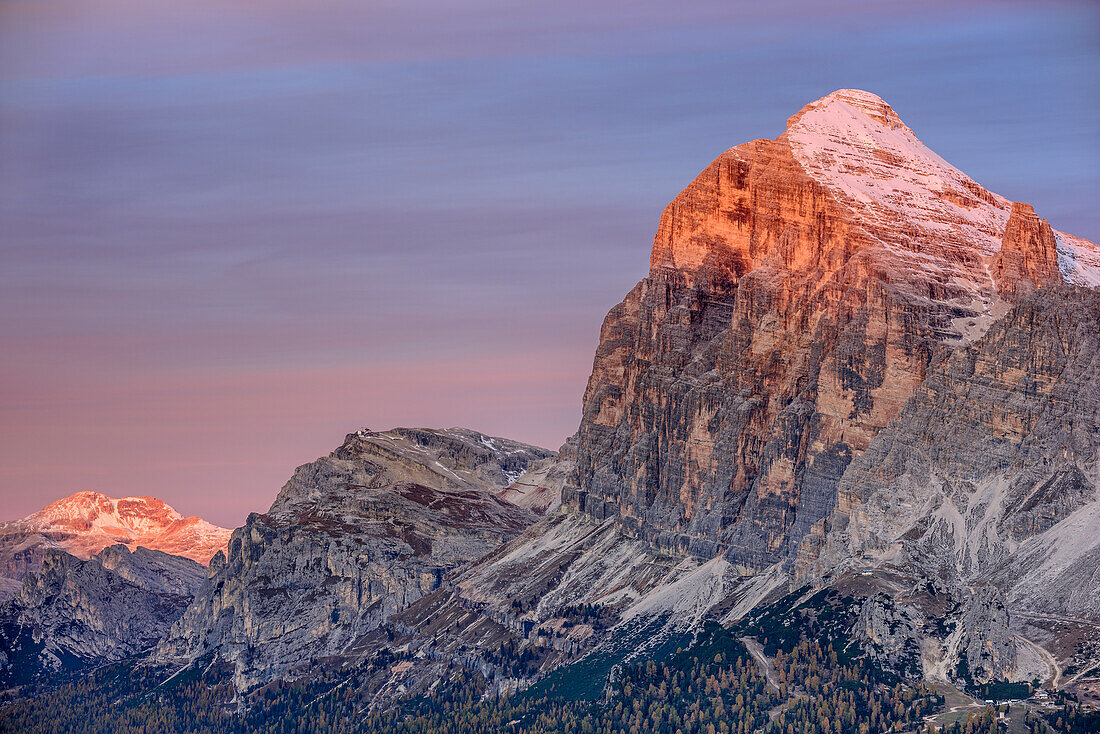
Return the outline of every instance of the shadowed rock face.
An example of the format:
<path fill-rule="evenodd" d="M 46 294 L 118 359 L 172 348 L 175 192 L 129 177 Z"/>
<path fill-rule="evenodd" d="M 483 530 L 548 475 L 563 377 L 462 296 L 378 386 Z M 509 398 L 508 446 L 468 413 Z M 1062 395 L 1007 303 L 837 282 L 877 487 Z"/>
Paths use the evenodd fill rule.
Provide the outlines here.
<path fill-rule="evenodd" d="M 897 418 L 853 464 L 841 482 L 836 510 L 803 547 L 801 559 L 821 572 L 861 563 L 860 558 L 883 558 L 915 564 L 927 574 L 956 584 L 976 579 L 994 580 L 1011 600 L 1051 612 L 1098 614 L 1094 583 L 1085 576 L 1052 584 L 1071 562 L 1099 543 L 1091 510 L 1097 504 L 1096 463 L 1100 453 L 1100 295 L 1092 290 L 1064 287 L 1034 292 L 1026 297 L 980 340 L 946 359 L 928 377 Z M 1069 607 L 1054 597 L 1071 587 L 1081 592 Z M 1066 536 L 1070 517 L 1080 525 L 1075 538 Z M 819 562 L 813 560 L 825 537 Z"/>
<path fill-rule="evenodd" d="M 920 622 L 918 613 L 912 608 L 896 601 L 885 593 L 880 592 L 867 597 L 861 605 L 858 621 L 851 632 L 854 641 L 880 670 L 891 671 L 901 676 L 918 680 L 922 675 L 920 637 L 918 630 Z"/>
<path fill-rule="evenodd" d="M 1009 630 L 1009 617 L 1002 595 L 995 589 L 985 586 L 969 596 L 964 606 L 958 628 L 950 644 L 954 647 L 953 659 L 958 661 L 956 674 L 961 683 L 968 679 L 978 683 L 1014 679 L 1016 671 L 1017 648 L 1015 640 Z"/>
<path fill-rule="evenodd" d="M 158 648 L 157 658 L 180 663 L 209 653 L 235 665 L 237 686 L 247 688 L 320 657 L 350 653 L 359 639 L 392 615 L 443 585 L 448 572 L 481 556 L 515 536 L 536 519 L 532 513 L 495 496 L 511 479 L 554 452 L 465 430 L 396 429 L 388 432 L 361 431 L 348 436 L 343 445 L 329 456 L 298 468 L 266 514 L 251 514 L 243 528 L 234 531 L 227 554 L 214 557 L 209 578 L 186 613 Z"/>
<path fill-rule="evenodd" d="M 721 551 L 735 564 L 753 569 L 792 559 L 802 538 L 832 509 L 840 477 L 917 390 L 933 362 L 956 346 L 976 340 L 1008 306 L 1001 295 L 1061 280 L 1055 232 L 1027 208 L 990 193 L 924 147 L 883 101 L 862 91 L 844 90 L 805 107 L 779 138 L 743 144 L 722 154 L 665 209 L 654 241 L 650 273 L 606 318 L 584 400 L 583 417 L 577 436 L 576 486 L 564 490 L 566 504 L 599 518 L 613 518 L 629 532 L 665 550 L 708 558 Z M 1073 278 L 1094 278 L 1097 273 L 1084 269 Z"/>
<path fill-rule="evenodd" d="M 10 682 L 28 682 L 38 674 L 129 657 L 152 647 L 184 610 L 204 579 L 205 569 L 193 560 L 143 548 L 131 552 L 124 545 L 115 545 L 84 561 L 60 550 L 46 550 L 40 571 L 27 574 L 18 593 L 0 607 L 0 648 L 3 652 L 0 679 Z"/>

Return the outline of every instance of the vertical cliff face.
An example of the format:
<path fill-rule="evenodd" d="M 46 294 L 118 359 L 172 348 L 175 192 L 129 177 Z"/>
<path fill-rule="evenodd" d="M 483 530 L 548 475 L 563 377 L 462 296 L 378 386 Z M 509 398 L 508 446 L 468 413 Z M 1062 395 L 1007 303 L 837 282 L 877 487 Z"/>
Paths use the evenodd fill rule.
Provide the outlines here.
<path fill-rule="evenodd" d="M 992 271 L 999 292 L 1011 301 L 1042 286 L 1062 282 L 1059 266 L 1057 241 L 1053 230 L 1047 221 L 1038 217 L 1030 204 L 1013 203 L 1000 251 L 994 259 Z"/>
<path fill-rule="evenodd" d="M 969 596 L 964 604 L 957 628 L 947 644 L 952 652 L 950 658 L 956 665 L 953 676 L 961 683 L 988 683 L 994 681 L 1015 679 L 1017 663 L 1017 643 L 1009 631 L 1009 615 L 1002 596 L 995 588 L 982 587 Z"/>
<path fill-rule="evenodd" d="M 723 551 L 734 564 L 754 568 L 791 559 L 802 537 L 834 507 L 839 479 L 914 393 L 935 359 L 981 336 L 1020 293 L 1063 280 L 1100 282 L 1087 256 L 1069 257 L 1066 242 L 1084 243 L 1055 232 L 1028 208 L 992 194 L 924 147 L 884 101 L 863 91 L 843 90 L 809 105 L 791 119 L 783 136 L 740 145 L 723 153 L 664 210 L 654 242 L 650 273 L 606 318 L 585 397 L 577 448 L 576 486 L 565 488 L 566 503 L 598 518 L 615 518 L 622 527 L 666 550 L 708 557 Z"/>
<path fill-rule="evenodd" d="M 943 361 L 928 377 L 896 419 L 851 466 L 840 485 L 836 510 L 803 545 L 801 557 L 809 574 L 883 560 L 918 567 L 922 573 L 958 585 L 993 582 L 1015 606 L 1071 615 L 1100 616 L 1100 588 L 1094 571 L 1100 525 L 1097 472 L 1100 449 L 1100 294 L 1088 289 L 1062 286 L 1030 293 L 980 340 Z"/>
<path fill-rule="evenodd" d="M 918 632 L 920 621 L 917 611 L 881 591 L 865 598 L 860 608 L 859 618 L 851 631 L 852 638 L 857 645 L 880 670 L 892 671 L 907 678 L 918 679 L 922 676 L 920 636 Z"/>

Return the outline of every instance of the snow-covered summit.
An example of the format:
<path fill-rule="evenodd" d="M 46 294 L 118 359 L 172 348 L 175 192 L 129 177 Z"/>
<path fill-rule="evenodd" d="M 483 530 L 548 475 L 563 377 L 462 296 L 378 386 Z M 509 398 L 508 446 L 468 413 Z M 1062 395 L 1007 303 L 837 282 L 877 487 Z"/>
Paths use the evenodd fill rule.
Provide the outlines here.
<path fill-rule="evenodd" d="M 989 191 L 925 146 L 887 103 L 874 93 L 844 88 L 811 103 L 788 120 L 787 131 L 780 137 L 787 140 L 797 161 L 811 177 L 831 191 L 838 200 L 852 210 L 864 230 L 913 267 L 953 279 L 979 297 L 990 298 L 995 288 L 986 270 L 990 260 L 1000 252 L 1013 202 Z M 1100 246 L 1057 232 L 1059 262 L 1064 279 L 1080 285 L 1100 285 Z"/>
<path fill-rule="evenodd" d="M 197 516 L 186 517 L 162 500 L 152 497 L 133 497 L 113 498 L 97 492 L 82 491 L 54 502 L 22 519 L 0 523 L 0 575 L 19 579 L 26 571 L 35 571 L 46 548 L 61 549 L 84 560 L 112 545 L 122 544 L 131 549 L 143 547 L 189 558 L 201 563 L 208 563 L 212 556 L 227 545 L 232 530 L 217 526 Z"/>
<path fill-rule="evenodd" d="M 870 93 L 843 89 L 808 105 L 791 119 L 785 135 L 797 160 L 814 179 L 826 186 L 858 214 L 863 227 L 883 242 L 901 249 L 912 250 L 914 243 L 931 241 L 936 247 L 928 255 L 946 256 L 952 248 L 965 248 L 987 257 L 997 253 L 1009 216 L 1012 202 L 988 191 L 925 146 L 884 101 Z"/>

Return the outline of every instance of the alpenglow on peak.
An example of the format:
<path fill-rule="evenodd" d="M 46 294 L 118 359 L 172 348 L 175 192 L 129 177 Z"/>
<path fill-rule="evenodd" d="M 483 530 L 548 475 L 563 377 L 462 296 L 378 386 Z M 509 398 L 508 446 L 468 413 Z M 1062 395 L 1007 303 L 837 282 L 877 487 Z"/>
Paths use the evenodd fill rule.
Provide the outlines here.
<path fill-rule="evenodd" d="M 728 149 L 695 179 L 665 210 L 656 236 L 651 264 L 654 268 L 670 267 L 691 273 L 706 269 L 711 277 L 738 278 L 770 260 L 795 272 L 832 271 L 859 253 L 860 260 L 894 274 L 901 287 L 926 293 L 929 286 L 945 300 L 958 299 L 982 313 L 994 308 L 1001 286 L 994 278 L 1014 203 L 988 190 L 924 145 L 888 103 L 871 92 L 843 88 L 808 104 L 787 120 L 786 130 L 774 140 L 757 140 Z M 1064 281 L 1079 285 L 1100 285 L 1100 250 L 1094 244 L 1052 229 L 1056 246 L 1051 264 Z M 779 197 L 762 202 L 751 194 L 762 186 Z M 818 221 L 807 219 L 807 211 L 826 218 Z"/>

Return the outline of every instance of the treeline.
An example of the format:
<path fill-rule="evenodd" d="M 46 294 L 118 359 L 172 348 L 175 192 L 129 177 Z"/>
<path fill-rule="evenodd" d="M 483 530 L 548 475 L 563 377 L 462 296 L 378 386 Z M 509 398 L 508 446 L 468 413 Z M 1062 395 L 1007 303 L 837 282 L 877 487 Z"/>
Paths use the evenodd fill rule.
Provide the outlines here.
<path fill-rule="evenodd" d="M 1030 734 L 1095 734 L 1100 731 L 1100 711 L 1084 711 L 1077 702 L 1071 705 L 1067 703 L 1059 710 L 1042 715 L 1035 714 L 1028 712 L 1025 721 Z"/>
<path fill-rule="evenodd" d="M 140 668 L 125 665 L 98 671 L 86 678 L 30 700 L 11 702 L 0 713 L 0 731 L 147 734 L 158 732 L 227 732 L 347 734 L 372 731 L 381 734 L 471 734 L 489 732 L 610 734 L 615 733 L 700 734 L 862 734 L 920 727 L 921 719 L 943 702 L 927 687 L 877 682 L 873 671 L 856 663 L 840 663 L 835 650 L 815 640 L 803 640 L 786 652 L 779 650 L 773 667 L 777 685 L 770 685 L 747 650 L 726 629 L 712 623 L 693 644 L 665 661 L 648 660 L 617 668 L 605 696 L 598 701 L 568 701 L 546 693 L 484 698 L 485 682 L 480 676 L 456 669 L 450 681 L 424 696 L 387 708 L 372 706 L 374 691 L 368 671 L 336 671 L 293 682 L 276 683 L 257 693 L 240 713 L 230 686 L 203 677 L 158 685 Z"/>

